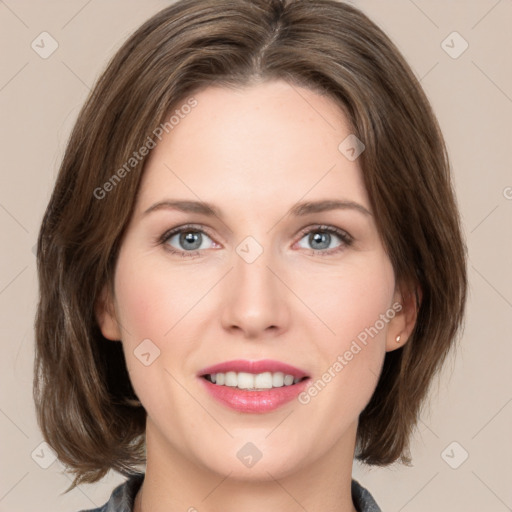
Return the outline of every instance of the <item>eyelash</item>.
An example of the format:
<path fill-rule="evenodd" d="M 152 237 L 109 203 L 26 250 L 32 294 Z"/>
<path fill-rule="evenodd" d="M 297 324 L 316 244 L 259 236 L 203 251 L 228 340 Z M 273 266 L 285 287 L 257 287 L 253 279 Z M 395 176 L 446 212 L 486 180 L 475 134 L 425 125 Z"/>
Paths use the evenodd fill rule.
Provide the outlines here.
<path fill-rule="evenodd" d="M 305 236 L 313 232 L 327 233 L 336 235 L 340 238 L 342 243 L 339 246 L 329 250 L 323 250 L 311 249 L 311 254 L 322 256 L 328 256 L 339 252 L 352 245 L 355 240 L 347 232 L 333 226 L 323 225 L 317 225 L 311 227 L 305 228 L 299 232 L 300 240 Z M 163 245 L 166 250 L 175 255 L 179 255 L 183 257 L 194 257 L 200 255 L 200 250 L 190 251 L 184 251 L 178 250 L 167 244 L 168 240 L 174 235 L 189 232 L 206 234 L 209 238 L 213 239 L 204 228 L 196 225 L 188 224 L 167 231 L 161 235 L 158 240 L 158 244 Z"/>

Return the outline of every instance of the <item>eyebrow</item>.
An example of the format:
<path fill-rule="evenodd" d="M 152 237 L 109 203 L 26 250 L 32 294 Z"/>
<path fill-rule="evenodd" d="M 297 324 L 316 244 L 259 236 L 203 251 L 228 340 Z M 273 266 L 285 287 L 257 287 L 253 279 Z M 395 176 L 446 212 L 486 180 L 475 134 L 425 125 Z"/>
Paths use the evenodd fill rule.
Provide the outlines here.
<path fill-rule="evenodd" d="M 303 216 L 315 213 L 334 210 L 343 210 L 348 209 L 357 211 L 365 215 L 373 216 L 371 212 L 364 206 L 353 201 L 345 200 L 325 199 L 327 200 L 310 201 L 295 204 L 288 212 L 287 215 L 299 216 Z M 144 216 L 152 212 L 162 210 L 175 210 L 187 213 L 195 213 L 207 216 L 216 216 L 222 219 L 223 215 L 221 211 L 213 205 L 207 202 L 186 200 L 173 200 L 167 199 L 155 203 L 143 212 Z"/>

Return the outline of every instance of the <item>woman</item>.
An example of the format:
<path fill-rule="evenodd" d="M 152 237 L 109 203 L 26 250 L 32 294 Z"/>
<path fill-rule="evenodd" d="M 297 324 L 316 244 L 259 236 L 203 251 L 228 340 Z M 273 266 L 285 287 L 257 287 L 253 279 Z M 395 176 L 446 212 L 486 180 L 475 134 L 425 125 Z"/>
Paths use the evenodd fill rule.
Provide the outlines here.
<path fill-rule="evenodd" d="M 41 229 L 38 244 L 40 295 L 36 325 L 36 371 L 34 393 L 39 424 L 45 438 L 75 477 L 73 484 L 97 482 L 112 468 L 128 477 L 99 511 L 258 510 L 337 510 L 345 512 L 380 510 L 371 493 L 351 477 L 353 459 L 372 465 L 410 462 L 409 441 L 430 383 L 454 343 L 463 318 L 466 295 L 466 253 L 442 135 L 424 92 L 395 46 L 365 15 L 351 6 L 331 0 L 191 0 L 178 2 L 149 19 L 119 50 L 99 80 L 77 119 Z"/>

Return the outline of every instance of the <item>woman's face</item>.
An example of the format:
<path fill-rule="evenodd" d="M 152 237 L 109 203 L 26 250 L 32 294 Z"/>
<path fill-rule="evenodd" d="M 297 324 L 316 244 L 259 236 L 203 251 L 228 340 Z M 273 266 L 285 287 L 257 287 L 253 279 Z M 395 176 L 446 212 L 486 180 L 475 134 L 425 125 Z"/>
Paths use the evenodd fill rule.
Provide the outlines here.
<path fill-rule="evenodd" d="M 191 462 L 200 469 L 240 478 L 278 478 L 328 459 L 339 465 L 340 456 L 352 460 L 358 417 L 374 393 L 386 351 L 399 347 L 394 340 L 406 327 L 393 269 L 379 237 L 357 159 L 357 151 L 344 115 L 331 99 L 279 80 L 236 90 L 210 87 L 193 96 L 198 100 L 150 152 L 135 209 L 122 244 L 116 268 L 113 305 L 99 313 L 100 326 L 107 339 L 121 339 L 132 384 L 147 413 L 147 443 L 158 458 Z M 202 376 L 208 367 L 235 360 L 275 362 L 252 368 L 238 363 L 226 369 L 213 385 Z M 288 387 L 278 372 L 298 378 L 307 375 L 308 379 Z M 253 385 L 260 389 L 273 383 L 276 387 L 262 392 L 237 389 Z M 174 201 L 186 201 L 190 208 L 171 207 Z M 206 203 L 216 210 L 213 215 L 199 207 Z M 328 207 L 334 201 L 345 202 L 345 207 Z M 303 372 L 279 367 L 280 362 Z M 184 226 L 182 235 L 169 232 Z M 254 385 L 250 378 L 261 373 Z"/>

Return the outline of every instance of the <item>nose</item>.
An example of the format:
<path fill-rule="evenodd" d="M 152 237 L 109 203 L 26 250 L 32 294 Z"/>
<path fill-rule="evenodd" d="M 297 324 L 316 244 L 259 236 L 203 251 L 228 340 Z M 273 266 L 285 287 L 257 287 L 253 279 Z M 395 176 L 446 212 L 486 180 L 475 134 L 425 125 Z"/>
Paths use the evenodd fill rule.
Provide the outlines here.
<path fill-rule="evenodd" d="M 249 263 L 236 253 L 234 255 L 234 268 L 226 277 L 223 287 L 223 307 L 221 318 L 223 328 L 232 332 L 237 331 L 246 338 L 258 338 L 279 335 L 289 327 L 290 313 L 288 298 L 290 293 L 285 284 L 286 280 L 280 273 L 278 264 L 270 259 L 265 250 L 261 255 L 254 261 Z"/>

